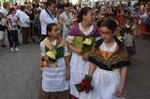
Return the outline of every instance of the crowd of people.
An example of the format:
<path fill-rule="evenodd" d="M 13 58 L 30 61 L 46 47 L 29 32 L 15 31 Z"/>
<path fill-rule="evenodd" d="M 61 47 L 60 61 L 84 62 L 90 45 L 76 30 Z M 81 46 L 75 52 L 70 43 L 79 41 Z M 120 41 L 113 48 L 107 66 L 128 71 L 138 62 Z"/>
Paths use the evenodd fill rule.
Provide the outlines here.
<path fill-rule="evenodd" d="M 117 6 L 114 5 L 109 2 L 105 2 L 103 5 L 97 2 L 92 7 L 85 4 L 84 5 L 78 4 L 79 5 L 74 5 L 70 3 L 58 3 L 54 0 L 47 0 L 47 2 L 41 2 L 37 4 L 27 3 L 23 5 L 18 5 L 11 7 L 9 2 L 4 2 L 3 7 L 0 8 L 0 43 L 2 48 L 7 47 L 5 43 L 4 35 L 7 34 L 10 48 L 11 51 L 19 51 L 20 44 L 27 44 L 32 42 L 40 44 L 41 54 L 41 69 L 42 73 L 41 78 L 41 87 L 39 99 L 124 99 L 125 89 L 126 89 L 127 69 L 130 64 L 130 59 L 132 59 L 132 56 L 136 54 L 136 49 L 134 37 L 140 35 L 139 30 L 139 26 L 142 21 L 145 25 L 149 26 L 150 18 L 150 3 L 137 3 L 131 6 L 131 2 L 124 4 L 120 2 Z M 19 41 L 18 35 L 21 31 L 22 41 Z"/>

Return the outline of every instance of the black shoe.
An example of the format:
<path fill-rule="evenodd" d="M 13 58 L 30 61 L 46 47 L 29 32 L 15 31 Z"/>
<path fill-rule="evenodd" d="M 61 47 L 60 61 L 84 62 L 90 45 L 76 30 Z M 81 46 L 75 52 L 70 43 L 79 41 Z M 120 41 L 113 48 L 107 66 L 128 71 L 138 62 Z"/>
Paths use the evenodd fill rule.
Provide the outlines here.
<path fill-rule="evenodd" d="M 2 46 L 1 44 L 1 48 L 7 48 L 7 46 L 3 44 Z"/>

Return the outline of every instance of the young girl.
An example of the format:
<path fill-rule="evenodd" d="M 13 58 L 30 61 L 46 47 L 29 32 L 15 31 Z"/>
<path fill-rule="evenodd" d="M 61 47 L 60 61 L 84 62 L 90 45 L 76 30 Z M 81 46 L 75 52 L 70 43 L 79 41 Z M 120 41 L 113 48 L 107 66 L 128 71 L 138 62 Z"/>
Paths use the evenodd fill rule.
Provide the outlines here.
<path fill-rule="evenodd" d="M 90 51 L 97 37 L 99 37 L 98 30 L 97 26 L 93 24 L 94 20 L 94 14 L 92 8 L 88 7 L 83 7 L 85 8 L 82 8 L 79 14 L 79 19 L 78 17 L 79 23 L 74 26 L 71 31 L 67 38 L 67 43 L 68 41 L 69 48 L 72 53 L 70 63 L 70 89 L 71 99 L 81 99 L 82 95 L 83 97 L 84 95 L 84 93 L 80 93 L 79 95 L 78 89 L 76 89 L 75 85 L 81 81 L 88 72 L 89 66 L 89 62 L 85 60 L 89 54 L 88 52 Z M 85 94 L 85 96 L 83 99 L 87 98 Z"/>
<path fill-rule="evenodd" d="M 126 19 L 125 25 L 123 26 L 121 30 L 121 34 L 124 38 L 124 43 L 127 49 L 129 56 L 133 56 L 135 53 L 135 46 L 134 37 L 134 33 L 133 33 L 135 29 L 133 25 L 131 24 L 131 20 L 130 19 Z"/>
<path fill-rule="evenodd" d="M 6 23 L 9 23 L 7 25 L 9 33 L 10 39 L 9 44 L 10 42 L 10 47 L 11 51 L 15 51 L 13 50 L 18 51 L 19 51 L 18 44 L 19 44 L 18 35 L 18 27 L 17 27 L 19 23 L 18 22 L 18 18 L 15 16 L 16 12 L 15 8 L 11 7 L 13 8 L 10 8 L 7 18 L 6 22 L 7 21 Z"/>
<path fill-rule="evenodd" d="M 93 83 L 94 89 L 92 92 L 92 98 L 90 99 L 117 99 L 118 96 L 119 98 L 123 96 L 125 88 L 127 71 L 127 66 L 131 64 L 130 63 L 128 55 L 125 47 L 115 36 L 115 32 L 117 28 L 117 24 L 114 21 L 110 20 L 106 20 L 101 24 L 100 28 L 100 32 L 99 32 L 102 38 L 98 41 L 96 42 L 95 46 L 92 50 L 89 58 L 90 64 L 89 72 L 81 83 L 79 83 L 80 88 L 84 88 L 85 87 L 81 87 L 86 85 L 87 90 L 92 85 L 86 83 L 89 82 L 89 77 L 90 79 L 93 75 Z M 100 68 L 96 68 L 96 66 L 98 67 Z"/>
<path fill-rule="evenodd" d="M 65 41 L 64 39 L 60 37 L 60 31 L 58 28 L 57 24 L 53 23 L 47 25 L 47 36 L 40 44 L 42 59 L 47 62 L 47 65 L 43 64 L 44 67 L 42 67 L 42 89 L 40 94 L 40 98 L 38 99 L 69 99 L 69 90 L 68 92 L 69 86 L 69 80 L 68 82 L 69 76 L 69 62 L 65 60 L 65 57 L 68 55 Z M 54 64 L 56 61 L 57 65 L 57 66 Z"/>

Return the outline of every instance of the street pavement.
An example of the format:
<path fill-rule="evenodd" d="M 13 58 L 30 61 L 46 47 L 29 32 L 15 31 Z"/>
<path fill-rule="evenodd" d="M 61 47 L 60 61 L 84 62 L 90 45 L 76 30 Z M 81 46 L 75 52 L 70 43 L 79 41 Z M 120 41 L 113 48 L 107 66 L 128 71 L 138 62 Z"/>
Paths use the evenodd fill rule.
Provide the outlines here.
<path fill-rule="evenodd" d="M 128 77 L 127 86 L 127 99 L 150 99 L 150 41 L 145 40 L 141 39 L 138 39 L 137 41 L 136 39 L 137 54 L 131 59 L 132 65 L 133 66 L 129 67 Z"/>
<path fill-rule="evenodd" d="M 20 52 L 11 52 L 10 49 L 2 50 L 1 48 L 0 53 L 0 99 L 38 99 L 40 75 L 39 62 L 40 53 L 39 50 L 39 45 L 31 44 L 26 45 L 20 46 Z"/>
<path fill-rule="evenodd" d="M 18 52 L 11 52 L 10 49 L 0 49 L 0 99 L 38 99 L 39 92 L 40 86 L 40 67 L 39 69 L 40 52 L 39 45 L 37 44 L 29 44 L 21 46 L 20 47 L 20 51 Z M 141 39 L 137 39 L 136 41 L 137 53 L 131 60 L 133 65 L 129 67 L 129 70 L 127 78 L 128 78 L 127 83 L 126 95 L 127 99 L 150 99 L 150 42 L 146 40 Z"/>

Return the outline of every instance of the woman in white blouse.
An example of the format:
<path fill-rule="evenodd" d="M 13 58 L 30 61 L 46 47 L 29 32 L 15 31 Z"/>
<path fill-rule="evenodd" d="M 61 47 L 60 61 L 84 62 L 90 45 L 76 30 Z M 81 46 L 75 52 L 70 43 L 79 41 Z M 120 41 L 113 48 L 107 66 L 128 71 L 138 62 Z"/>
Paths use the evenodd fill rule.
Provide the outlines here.
<path fill-rule="evenodd" d="M 29 16 L 25 13 L 26 7 L 25 6 L 21 6 L 20 8 L 21 10 L 18 14 L 19 19 L 21 27 L 22 27 L 22 36 L 23 44 L 27 44 L 28 42 L 29 39 L 30 41 L 30 21 Z"/>

